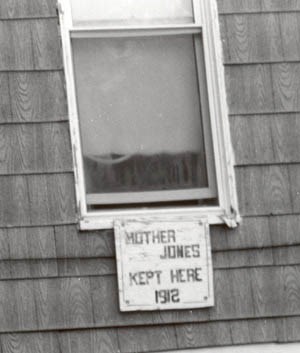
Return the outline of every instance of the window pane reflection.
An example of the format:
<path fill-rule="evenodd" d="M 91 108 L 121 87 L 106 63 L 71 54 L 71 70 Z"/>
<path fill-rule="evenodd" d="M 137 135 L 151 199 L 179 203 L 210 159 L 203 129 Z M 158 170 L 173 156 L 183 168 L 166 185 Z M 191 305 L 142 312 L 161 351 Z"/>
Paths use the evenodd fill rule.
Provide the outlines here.
<path fill-rule="evenodd" d="M 83 153 L 86 176 L 86 188 L 88 193 L 161 190 L 207 187 L 207 175 L 200 108 L 198 81 L 193 35 L 123 38 L 111 38 L 73 39 L 74 64 Z"/>

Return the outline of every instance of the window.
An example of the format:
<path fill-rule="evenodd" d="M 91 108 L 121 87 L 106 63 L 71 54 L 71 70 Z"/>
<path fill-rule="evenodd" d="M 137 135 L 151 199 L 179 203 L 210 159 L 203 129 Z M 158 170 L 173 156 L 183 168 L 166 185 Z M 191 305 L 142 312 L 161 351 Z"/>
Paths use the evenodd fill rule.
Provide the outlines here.
<path fill-rule="evenodd" d="M 237 207 L 228 127 L 225 92 L 215 0 L 59 0 L 59 4 L 70 120 L 71 125 L 78 204 L 83 229 L 112 228 L 114 220 L 135 217 L 192 217 L 207 217 L 210 223 L 226 222 L 233 226 L 237 220 Z"/>

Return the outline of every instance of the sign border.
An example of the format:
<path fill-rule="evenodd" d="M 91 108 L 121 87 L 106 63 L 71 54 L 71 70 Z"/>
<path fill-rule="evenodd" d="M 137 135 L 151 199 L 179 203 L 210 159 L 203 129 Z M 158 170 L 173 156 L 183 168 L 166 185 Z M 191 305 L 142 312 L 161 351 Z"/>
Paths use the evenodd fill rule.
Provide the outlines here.
<path fill-rule="evenodd" d="M 178 221 L 173 219 L 161 221 L 156 219 L 152 220 L 139 219 L 117 220 L 114 223 L 114 230 L 117 268 L 119 308 L 121 312 L 140 311 L 153 311 L 157 310 L 161 311 L 166 310 L 179 310 L 192 309 L 205 308 L 214 306 L 214 296 L 213 273 L 213 269 L 211 251 L 210 235 L 208 222 L 206 218 L 202 218 L 197 221 L 183 220 Z M 149 304 L 139 305 L 133 304 L 131 305 L 127 303 L 124 297 L 124 282 L 122 256 L 122 241 L 121 243 L 122 228 L 128 223 L 142 223 L 146 224 L 157 223 L 161 224 L 168 223 L 188 223 L 204 225 L 204 229 L 206 246 L 207 270 L 208 284 L 208 291 L 209 295 L 208 299 L 204 301 L 184 303 L 178 304 L 178 307 L 174 307 L 174 303 L 166 304 L 162 307 L 161 305 Z"/>

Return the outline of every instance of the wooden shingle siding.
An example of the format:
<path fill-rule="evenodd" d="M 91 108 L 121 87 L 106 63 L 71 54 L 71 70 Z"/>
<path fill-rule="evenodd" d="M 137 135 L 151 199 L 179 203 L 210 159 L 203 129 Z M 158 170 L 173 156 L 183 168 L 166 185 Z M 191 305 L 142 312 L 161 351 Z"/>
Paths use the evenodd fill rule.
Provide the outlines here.
<path fill-rule="evenodd" d="M 294 213 L 300 214 L 300 177 L 299 179 L 300 171 L 300 165 L 290 165 L 289 167 L 290 181 L 291 185 L 290 186 L 290 191 L 292 200 L 293 208 Z"/>
<path fill-rule="evenodd" d="M 27 210 L 29 213 L 30 225 L 48 225 L 69 223 L 73 223 L 76 221 L 75 208 L 75 200 L 74 179 L 73 174 L 55 174 L 51 175 L 32 175 L 26 177 L 28 184 L 28 193 L 30 200 L 30 206 Z"/>
<path fill-rule="evenodd" d="M 225 64 L 263 63 L 289 61 L 299 61 L 300 53 L 299 33 L 300 19 L 300 12 L 298 13 L 282 13 L 254 14 L 227 15 L 222 17 L 221 26 L 223 41 L 225 47 L 224 54 Z"/>
<path fill-rule="evenodd" d="M 278 319 L 268 319 L 242 320 L 218 323 L 215 322 L 209 323 L 178 325 L 171 326 L 167 324 L 164 329 L 147 326 L 137 329 L 138 328 L 98 329 L 88 330 L 40 332 L 5 334 L 0 334 L 0 340 L 2 349 L 1 353 L 19 353 L 23 352 L 38 353 L 80 353 L 84 352 L 95 353 L 107 353 L 118 352 L 125 353 L 148 352 L 150 348 L 155 351 L 201 347 L 218 346 L 236 344 L 259 343 L 276 342 L 280 343 L 297 341 L 300 337 L 300 320 L 297 318 L 280 318 Z M 166 339 L 172 336 L 173 329 L 176 329 L 176 341 Z M 136 329 L 138 333 L 131 341 L 129 339 L 134 333 Z M 161 342 L 160 348 L 153 349 Z"/>
<path fill-rule="evenodd" d="M 280 166 L 260 166 L 236 168 L 236 172 L 240 210 L 241 214 L 245 216 L 290 214 L 294 212 L 295 208 L 294 198 L 298 195 L 291 195 L 291 189 L 293 186 L 293 181 L 291 181 L 290 168 L 293 166 Z M 299 166 L 295 167 L 299 170 Z"/>
<path fill-rule="evenodd" d="M 236 165 L 252 165 L 263 164 L 298 163 L 300 162 L 300 137 L 299 133 L 300 129 L 300 114 L 279 114 L 274 116 L 266 115 L 240 116 L 235 116 L 231 117 L 231 129 L 232 143 L 235 151 Z"/>
<path fill-rule="evenodd" d="M 116 275 L 116 262 L 115 258 L 96 258 L 92 259 L 58 259 L 57 262 L 58 268 L 58 272 L 59 276 L 66 277 L 71 277 L 78 276 L 82 277 L 87 276 L 112 275 L 112 274 Z"/>
<path fill-rule="evenodd" d="M 280 16 L 280 25 L 282 40 L 283 54 L 283 58 L 288 61 L 293 60 L 299 61 L 300 55 L 300 33 L 299 35 L 300 27 L 300 13 L 282 13 L 278 16 Z M 299 11 L 300 9 L 299 3 L 298 1 Z"/>
<path fill-rule="evenodd" d="M 114 257 L 84 258 L 67 258 L 63 259 L 57 258 L 50 254 L 50 259 L 9 259 L 0 261 L 0 280 L 17 279 L 31 279 L 29 278 L 41 279 L 67 277 L 69 278 L 78 277 L 94 277 L 112 275 L 116 276 L 116 261 Z M 300 265 L 300 245 L 296 246 L 285 246 L 271 247 L 259 249 L 245 249 L 221 251 L 214 251 L 212 257 L 215 270 L 237 269 L 248 268 L 278 266 Z"/>
<path fill-rule="evenodd" d="M 271 71 L 271 65 L 245 65 L 241 66 L 232 66 L 226 67 L 226 72 L 227 100 L 230 114 L 243 114 L 271 112 L 275 112 L 274 98 L 272 89 L 273 85 Z"/>
<path fill-rule="evenodd" d="M 38 330 L 71 328 L 90 327 L 94 327 L 93 311 L 90 291 L 90 282 L 88 278 L 66 278 L 64 279 L 30 280 L 30 286 L 35 294 L 37 319 L 38 321 Z"/>
<path fill-rule="evenodd" d="M 0 71 L 21 70 L 46 70 L 61 69 L 62 65 L 61 48 L 58 36 L 58 26 L 57 19 L 46 19 L 42 20 L 24 20 L 0 21 Z"/>
<path fill-rule="evenodd" d="M 176 334 L 174 326 L 166 326 L 162 327 L 135 328 L 131 328 L 118 330 L 118 335 L 120 348 L 121 352 L 139 352 L 139 353 L 151 351 L 157 351 L 172 350 L 177 348 Z"/>
<path fill-rule="evenodd" d="M 69 128 L 67 123 L 52 123 L 50 124 L 40 124 L 0 125 L 0 175 L 13 174 L 60 172 L 65 171 L 69 172 L 73 170 L 71 148 L 69 133 Z"/>
<path fill-rule="evenodd" d="M 34 21 L 30 24 L 32 40 L 33 59 L 34 65 L 34 69 L 43 70 L 50 70 L 62 68 L 61 42 L 58 36 L 58 24 L 57 19 L 49 20 L 38 20 Z"/>
<path fill-rule="evenodd" d="M 227 13 L 239 13 L 260 12 L 261 10 L 261 1 L 263 0 L 218 0 L 218 9 L 220 14 Z"/>
<path fill-rule="evenodd" d="M 111 257 L 115 255 L 115 251 L 113 230 L 98 231 L 92 232 L 78 232 L 77 227 L 75 226 L 60 226 L 55 228 L 56 244 L 57 258 L 73 258 L 102 257 L 104 256 Z"/>
<path fill-rule="evenodd" d="M 64 76 L 62 71 L 57 71 L 41 72 L 37 71 L 35 72 L 9 72 L 8 76 L 9 84 L 9 98 L 6 98 L 7 104 L 11 104 L 10 113 L 0 116 L 0 123 L 5 122 L 9 123 L 10 122 L 36 122 L 59 121 L 67 119 L 67 104 L 64 86 Z M 0 78 L 4 77 L 3 80 L 3 85 L 7 84 L 5 80 L 7 79 L 7 74 L 3 73 L 0 73 Z"/>
<path fill-rule="evenodd" d="M 277 64 L 252 65 L 230 66 L 226 68 L 227 95 L 230 113 L 235 115 L 244 114 L 256 114 L 267 113 L 271 114 L 282 113 L 299 112 L 300 108 L 300 91 L 299 87 L 300 81 L 299 77 L 300 63 L 285 63 Z"/>
<path fill-rule="evenodd" d="M 243 14 L 245 15 L 227 15 L 226 18 L 227 40 L 226 41 L 228 49 L 227 56 L 224 57 L 225 63 L 241 63 L 279 61 L 283 59 L 283 52 L 280 28 L 280 18 L 278 14 L 271 14 L 249 15 Z"/>
<path fill-rule="evenodd" d="M 232 340 L 230 331 L 230 324 L 225 322 L 221 322 L 217 323 L 212 322 L 205 324 L 190 324 L 182 326 L 176 326 L 176 332 L 178 344 L 179 348 L 183 348 L 202 347 L 212 346 L 227 345 L 232 344 Z"/>
<path fill-rule="evenodd" d="M 210 309 L 183 311 L 178 312 L 120 313 L 118 307 L 117 285 L 115 276 L 66 278 L 14 281 L 0 281 L 0 288 L 1 297 L 0 310 L 2 317 L 7 317 L 9 310 L 19 311 L 11 318 L 11 323 L 0 321 L 0 331 L 43 330 L 100 327 L 128 326 L 133 325 L 155 325 L 171 323 L 191 322 L 222 321 L 227 320 L 281 317 L 300 315 L 300 298 L 299 293 L 300 287 L 300 265 L 294 266 L 260 267 L 233 269 L 215 270 L 216 306 Z M 30 311 L 30 315 L 25 314 Z"/>
<path fill-rule="evenodd" d="M 300 217 L 292 215 L 291 216 L 279 217 L 274 217 L 270 218 L 270 231 L 272 236 L 272 240 L 274 245 L 281 244 L 291 245 L 298 241 L 299 244 L 300 234 Z"/>
<path fill-rule="evenodd" d="M 0 186 L 1 194 L 6 201 L 1 203 L 0 212 L 0 226 L 5 227 L 14 226 L 46 225 L 75 223 L 74 179 L 72 174 L 50 174 L 48 175 L 5 176 L 0 176 Z"/>
<path fill-rule="evenodd" d="M 266 164 L 270 164 L 279 161 L 279 157 L 275 156 L 273 144 L 281 143 L 279 141 L 273 138 L 272 124 L 274 119 L 267 116 L 259 115 L 261 116 L 252 116 L 248 117 L 242 116 L 232 116 L 230 122 L 232 143 L 235 153 L 235 161 L 237 166 L 245 165 Z M 284 121 L 285 123 L 290 119 L 287 116 Z M 289 138 L 286 144 L 290 142 Z M 292 125 L 291 121 L 290 125 Z M 300 118 L 299 123 L 300 125 Z"/>
<path fill-rule="evenodd" d="M 52 258 L 57 258 L 61 259 L 68 258 L 74 259 L 105 258 L 112 258 L 115 256 L 113 232 L 111 230 L 90 232 L 78 232 L 76 225 L 55 226 L 55 238 L 54 240 L 52 227 L 17 228 L 9 229 L 0 229 L 0 260 L 18 260 Z M 245 217 L 239 227 L 233 230 L 229 230 L 222 226 L 215 226 L 211 228 L 211 239 L 213 251 L 219 251 L 256 249 L 298 245 L 300 244 L 300 215 L 290 215 L 249 217 Z"/>
<path fill-rule="evenodd" d="M 289 247 L 275 248 L 273 249 L 273 253 L 274 263 L 277 265 L 281 265 L 284 263 L 295 264 L 299 262 L 300 256 L 300 246 L 293 246 Z"/>
<path fill-rule="evenodd" d="M 287 216 L 255 217 L 244 218 L 239 227 L 233 230 L 229 230 L 222 226 L 217 226 L 211 227 L 211 239 L 213 251 L 220 251 L 244 249 L 251 249 L 268 247 L 300 244 L 300 216 L 292 215 Z M 110 230 L 98 232 L 82 232 L 78 233 L 75 226 L 60 226 L 55 227 L 57 254 L 57 258 L 76 258 L 115 257 L 113 232 Z"/>
<path fill-rule="evenodd" d="M 60 352 L 69 353 L 79 353 L 86 352 L 93 353 L 120 352 L 118 340 L 117 329 L 113 330 L 101 330 L 79 331 L 60 333 L 57 334 L 60 344 Z"/>
<path fill-rule="evenodd" d="M 299 154 L 300 146 L 300 114 L 291 114 L 286 116 L 284 115 L 279 115 L 275 117 L 269 121 L 271 127 L 272 141 L 272 145 L 274 153 L 274 161 L 280 163 L 291 163 L 300 162 Z M 289 119 L 284 119 L 287 117 Z"/>
<path fill-rule="evenodd" d="M 255 217 L 243 218 L 242 222 L 237 229 L 231 230 L 227 230 L 220 226 L 211 228 L 211 237 L 212 247 L 215 251 L 246 249 L 285 246 L 300 245 L 300 216 L 292 214 L 292 215 L 261 217 Z"/>
<path fill-rule="evenodd" d="M 282 342 L 295 342 L 300 340 L 300 320 L 299 316 L 294 318 L 287 318 L 283 319 L 280 323 L 281 323 L 279 333 L 279 340 Z"/>
<path fill-rule="evenodd" d="M 245 320 L 233 321 L 226 323 L 195 324 L 180 326 L 176 326 L 177 336 L 179 347 L 182 348 L 197 346 L 201 347 L 237 344 L 244 344 L 265 342 L 280 342 L 279 335 L 279 327 L 281 326 L 284 319 L 272 320 L 267 319 L 265 320 Z"/>
<path fill-rule="evenodd" d="M 272 65 L 272 71 L 274 86 L 274 99 L 275 111 L 300 111 L 300 76 L 299 78 L 300 70 L 300 63 L 283 63 L 283 64 Z"/>
<path fill-rule="evenodd" d="M 283 315 L 294 315 L 298 314 L 300 297 L 291 293 L 299 291 L 299 267 L 295 266 L 279 267 L 268 267 L 249 269 L 215 270 L 215 277 L 216 304 L 213 309 L 193 310 L 189 312 L 162 312 L 158 315 L 149 313 L 121 314 L 117 308 L 117 287 L 115 279 L 109 276 L 97 279 L 93 278 L 93 297 L 95 320 L 96 325 L 121 325 L 140 324 L 154 321 L 155 323 L 170 322 L 195 321 L 207 321 L 208 317 L 212 320 L 224 320 L 242 318 L 247 318 L 264 317 L 268 316 L 275 317 Z M 107 299 L 103 304 L 103 298 Z"/>
<path fill-rule="evenodd" d="M 51 278 L 59 276 L 58 272 L 58 268 L 57 261 L 45 259 L 43 260 L 25 260 L 27 261 L 22 260 L 4 261 L 0 263 L 2 269 L 7 272 L 8 270 L 10 273 L 10 277 L 5 277 L 5 272 L 1 275 L 1 279 L 14 279 L 18 280 L 22 279 L 43 278 Z"/>
<path fill-rule="evenodd" d="M 12 114 L 11 113 L 10 94 L 9 87 L 9 81 L 8 74 L 6 73 L 0 73 L 0 92 L 1 90 L 0 99 L 0 122 L 6 121 L 8 119 L 6 118 L 11 118 Z"/>
<path fill-rule="evenodd" d="M 35 308 L 33 288 L 30 282 L 24 281 L 11 281 L 8 286 L 5 282 L 0 282 L 0 294 L 1 298 L 0 307 L 0 314 L 2 318 L 5 318 L 5 320 L 1 320 L 0 326 L 1 330 L 10 331 L 15 331 L 15 328 L 18 327 L 20 331 L 26 330 L 30 330 L 31 327 L 37 325 L 36 309 Z"/>
<path fill-rule="evenodd" d="M 56 0 L 4 0 L 6 1 L 1 1 L 0 6 L 0 19 L 32 18 L 36 18 L 56 16 Z"/>
<path fill-rule="evenodd" d="M 295 11 L 300 10 L 300 5 L 298 0 L 262 0 L 262 11 Z"/>
<path fill-rule="evenodd" d="M 298 0 L 218 0 L 218 6 L 220 14 L 225 13 L 248 13 L 255 12 L 253 13 L 262 12 L 267 12 L 271 11 L 276 12 L 291 11 L 291 12 L 300 10 L 300 5 Z"/>
<path fill-rule="evenodd" d="M 3 257 L 1 259 L 21 260 L 19 259 L 50 259 L 56 257 L 55 241 L 54 234 L 54 229 L 51 227 L 45 227 L 43 228 L 13 228 L 7 230 L 8 248 L 7 255 L 3 254 Z"/>
<path fill-rule="evenodd" d="M 116 275 L 116 263 L 115 258 L 60 259 L 52 258 L 54 259 L 10 260 L 0 260 L 0 280 L 17 279 L 31 279 L 29 278 L 41 279 L 65 277 L 84 277 Z M 286 246 L 284 247 L 258 249 L 254 249 L 219 252 L 214 252 L 212 257 L 214 266 L 214 269 L 218 270 L 257 267 L 277 266 L 300 265 L 300 246 Z"/>

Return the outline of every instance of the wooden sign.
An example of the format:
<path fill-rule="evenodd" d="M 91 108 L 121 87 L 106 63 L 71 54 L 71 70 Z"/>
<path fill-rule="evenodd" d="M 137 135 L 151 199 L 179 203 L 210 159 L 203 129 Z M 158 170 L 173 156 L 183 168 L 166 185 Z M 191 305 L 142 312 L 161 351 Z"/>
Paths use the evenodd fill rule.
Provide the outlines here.
<path fill-rule="evenodd" d="M 194 221 L 180 222 L 171 221 L 167 222 L 119 221 L 115 223 L 115 234 L 117 261 L 119 294 L 120 310 L 125 311 L 152 310 L 180 309 L 208 307 L 214 305 L 211 251 L 209 233 L 209 227 L 207 222 L 198 222 Z"/>

